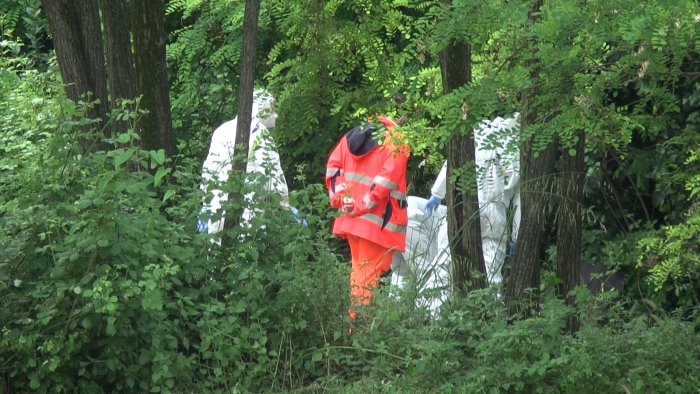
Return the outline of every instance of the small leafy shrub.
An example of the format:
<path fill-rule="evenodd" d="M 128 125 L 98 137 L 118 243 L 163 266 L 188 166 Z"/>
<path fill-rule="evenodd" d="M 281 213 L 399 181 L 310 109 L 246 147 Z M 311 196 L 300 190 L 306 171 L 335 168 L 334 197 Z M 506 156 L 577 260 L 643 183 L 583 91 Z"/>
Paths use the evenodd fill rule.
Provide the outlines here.
<path fill-rule="evenodd" d="M 700 260 L 698 252 L 697 241 L 700 237 L 700 215 L 694 211 L 690 211 L 685 222 L 674 225 L 665 226 L 658 231 L 638 241 L 639 251 L 638 268 L 648 271 L 647 282 L 653 293 L 660 294 L 664 305 L 669 309 L 681 308 L 686 310 L 700 307 L 697 290 L 700 286 Z"/>

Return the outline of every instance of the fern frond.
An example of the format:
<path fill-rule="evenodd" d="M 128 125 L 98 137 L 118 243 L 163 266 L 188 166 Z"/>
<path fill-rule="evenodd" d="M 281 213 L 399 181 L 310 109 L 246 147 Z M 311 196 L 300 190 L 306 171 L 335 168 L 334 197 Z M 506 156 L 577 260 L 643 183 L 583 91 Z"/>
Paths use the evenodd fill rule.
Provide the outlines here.
<path fill-rule="evenodd" d="M 17 26 L 17 25 L 25 5 L 26 1 L 6 1 L 4 2 L 0 2 L 0 33 L 11 35 Z"/>

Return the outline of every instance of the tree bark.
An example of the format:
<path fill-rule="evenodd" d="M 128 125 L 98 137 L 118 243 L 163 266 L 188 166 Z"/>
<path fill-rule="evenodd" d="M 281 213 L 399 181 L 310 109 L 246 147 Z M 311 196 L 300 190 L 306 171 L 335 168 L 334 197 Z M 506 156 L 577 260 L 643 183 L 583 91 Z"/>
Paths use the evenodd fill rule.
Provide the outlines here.
<path fill-rule="evenodd" d="M 243 45 L 241 59 L 241 74 L 238 93 L 238 102 L 236 139 L 235 143 L 237 148 L 242 146 L 246 149 L 242 152 L 248 152 L 250 133 L 252 118 L 252 108 L 257 49 L 257 38 L 258 22 L 260 6 L 260 0 L 246 0 L 246 4 L 244 13 L 243 36 Z M 236 161 L 233 166 L 234 171 L 245 171 L 246 167 L 246 163 L 242 161 Z"/>
<path fill-rule="evenodd" d="M 135 71 L 138 90 L 141 95 L 140 108 L 149 111 L 141 117 L 137 123 L 137 127 L 141 135 L 143 147 L 148 150 L 164 149 L 167 158 L 176 154 L 176 150 L 169 97 L 169 90 L 166 57 L 166 36 L 164 26 L 164 13 L 162 0 L 132 0 L 132 23 L 134 46 Z"/>
<path fill-rule="evenodd" d="M 104 39 L 107 61 L 107 77 L 109 85 L 110 107 L 113 110 L 120 108 L 118 101 L 122 99 L 135 99 L 134 61 L 132 53 L 129 20 L 125 0 L 99 0 L 99 5 L 102 12 L 104 31 Z M 126 132 L 129 126 L 128 121 L 117 121 L 112 128 L 112 132 Z M 128 106 L 127 109 L 134 110 L 134 106 Z"/>
<path fill-rule="evenodd" d="M 576 151 L 575 157 L 563 151 L 560 160 L 560 194 L 562 199 L 557 214 L 557 276 L 563 281 L 558 289 L 559 295 L 566 299 L 568 305 L 574 305 L 575 299 L 569 295 L 570 291 L 580 284 L 581 270 L 582 209 L 584 196 L 585 174 L 585 131 L 578 131 L 578 143 L 574 147 Z M 578 330 L 578 322 L 574 316 L 568 316 L 567 321 L 567 328 L 572 333 Z"/>
<path fill-rule="evenodd" d="M 529 308 L 530 304 L 527 299 L 527 289 L 539 289 L 539 280 L 541 261 L 543 254 L 543 238 L 547 222 L 547 216 L 549 209 L 549 196 L 554 194 L 553 172 L 558 150 L 555 141 L 551 141 L 542 152 L 534 152 L 533 141 L 522 141 L 520 151 L 521 173 L 520 183 L 521 195 L 522 215 L 512 268 L 506 283 L 506 299 L 510 304 L 510 312 L 514 314 L 522 310 L 526 312 Z M 537 121 L 539 115 L 531 102 L 531 98 L 537 95 L 536 87 L 521 92 L 521 133 Z M 529 12 L 529 20 L 533 24 L 539 20 L 539 11 L 542 5 L 542 0 L 536 0 Z M 532 80 L 537 80 L 538 73 L 536 69 L 531 71 Z M 526 46 L 534 48 L 535 43 L 529 42 Z"/>
<path fill-rule="evenodd" d="M 260 0 L 246 0 L 243 25 L 243 44 L 241 58 L 241 74 L 238 93 L 237 125 L 235 142 L 236 152 L 240 152 L 239 156 L 247 157 L 249 149 L 250 130 L 252 119 L 252 109 L 257 48 L 257 36 Z M 227 212 L 224 227 L 227 229 L 237 226 L 240 222 L 242 210 L 234 209 Z M 234 179 L 237 174 L 244 174 L 247 166 L 247 160 L 234 160 L 232 167 Z M 229 193 L 229 199 L 233 200 L 243 198 L 237 193 Z M 225 244 L 229 242 L 224 240 Z"/>
<path fill-rule="evenodd" d="M 542 247 L 549 209 L 549 196 L 554 194 L 553 170 L 558 150 L 556 144 L 552 141 L 538 156 L 534 154 L 532 141 L 524 141 L 521 145 L 520 155 L 521 169 L 521 176 L 520 181 L 522 214 L 511 272 L 508 277 L 506 291 L 506 299 L 514 304 L 510 312 L 515 312 L 520 309 L 519 302 L 526 301 L 527 289 L 534 288 L 539 288 L 539 274 L 543 252 Z M 534 120 L 534 115 L 528 112 L 528 98 L 523 96 L 521 112 L 521 130 L 525 130 L 530 122 Z"/>
<path fill-rule="evenodd" d="M 446 201 L 448 208 L 448 231 L 452 260 L 452 274 L 454 286 L 458 293 L 464 294 L 468 291 L 474 289 L 485 288 L 487 284 L 486 270 L 482 249 L 476 172 L 475 170 L 465 176 L 470 176 L 470 190 L 464 191 L 456 190 L 451 182 L 447 183 Z M 441 73 L 444 93 L 448 93 L 453 90 L 471 82 L 471 49 L 468 44 L 457 42 L 452 42 L 440 53 Z M 448 179 L 453 175 L 454 169 L 466 167 L 475 161 L 475 145 L 472 129 L 466 135 L 456 130 L 447 144 L 447 173 Z"/>
<path fill-rule="evenodd" d="M 47 17 L 52 34 L 56 54 L 67 97 L 76 103 L 81 100 L 96 101 L 93 107 L 89 109 L 86 115 L 92 119 L 99 119 L 98 128 L 104 130 L 107 111 L 107 88 L 104 55 L 102 42 L 98 7 L 95 0 L 74 1 L 70 0 L 42 0 L 42 5 Z M 94 141 L 82 140 L 86 149 L 91 149 L 95 147 Z"/>

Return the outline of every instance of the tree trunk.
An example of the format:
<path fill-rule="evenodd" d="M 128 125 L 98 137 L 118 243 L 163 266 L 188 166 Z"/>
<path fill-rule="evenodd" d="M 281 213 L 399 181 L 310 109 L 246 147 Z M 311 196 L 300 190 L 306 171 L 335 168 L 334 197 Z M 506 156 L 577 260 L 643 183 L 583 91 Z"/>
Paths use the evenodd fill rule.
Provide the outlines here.
<path fill-rule="evenodd" d="M 55 50 L 67 97 L 76 103 L 82 100 L 94 101 L 98 100 L 86 115 L 92 119 L 99 119 L 98 127 L 102 131 L 106 121 L 107 107 L 107 88 L 104 57 L 101 35 L 99 14 L 96 0 L 75 1 L 71 0 L 42 0 L 42 5 L 47 17 L 52 34 Z M 93 141 L 82 139 L 85 149 L 91 149 L 96 146 Z"/>
<path fill-rule="evenodd" d="M 520 155 L 521 169 L 521 210 L 522 214 L 511 272 L 508 277 L 506 291 L 506 300 L 513 302 L 512 313 L 519 309 L 518 302 L 526 301 L 527 289 L 539 287 L 539 274 L 543 250 L 542 246 L 549 208 L 549 196 L 554 194 L 553 170 L 558 150 L 556 145 L 553 141 L 536 157 L 533 151 L 532 141 L 524 141 L 521 145 Z M 533 121 L 534 115 L 528 112 L 528 106 L 527 93 L 524 93 L 521 112 L 521 130 L 525 130 L 529 123 Z"/>
<path fill-rule="evenodd" d="M 249 144 L 250 131 L 252 119 L 252 108 L 257 49 L 257 39 L 258 21 L 260 6 L 260 0 L 246 0 L 246 4 L 244 13 L 243 36 L 243 45 L 241 57 L 241 74 L 238 93 L 238 102 L 236 138 L 236 147 L 246 147 L 243 152 L 247 153 Z M 234 171 L 245 171 L 247 164 L 243 161 L 236 161 L 233 166 Z"/>
<path fill-rule="evenodd" d="M 138 90 L 141 95 L 140 108 L 149 111 L 141 117 L 137 123 L 137 128 L 141 135 L 143 147 L 148 150 L 164 149 L 166 157 L 172 157 L 176 152 L 175 141 L 172 126 L 166 58 L 166 36 L 164 26 L 164 13 L 162 0 L 132 0 L 132 22 L 134 46 L 135 71 Z"/>
<path fill-rule="evenodd" d="M 542 242 L 547 221 L 549 198 L 552 194 L 554 184 L 552 176 L 558 150 L 555 141 L 550 141 L 547 147 L 541 152 L 534 152 L 533 141 L 522 141 L 520 151 L 521 173 L 521 194 L 522 216 L 516 243 L 516 248 L 511 271 L 507 280 L 506 292 L 506 299 L 510 304 L 510 312 L 515 313 L 524 308 L 525 312 L 529 307 L 526 297 L 528 288 L 539 288 L 540 265 L 543 254 Z M 529 124 L 536 122 L 539 115 L 529 101 L 538 94 L 536 88 L 532 88 L 523 92 L 521 96 L 521 133 L 526 130 Z M 536 0 L 529 13 L 529 19 L 532 24 L 536 23 L 539 18 L 539 12 L 543 0 Z M 530 72 L 533 80 L 537 80 L 538 73 L 536 69 Z M 533 49 L 535 43 L 529 42 L 528 46 Z"/>
<path fill-rule="evenodd" d="M 562 199 L 557 214 L 557 276 L 562 280 L 562 284 L 558 289 L 559 295 L 566 298 L 568 304 L 573 305 L 575 300 L 568 293 L 580 284 L 581 268 L 582 209 L 583 203 L 585 179 L 585 132 L 579 130 L 577 144 L 573 147 L 577 150 L 575 156 L 571 156 L 567 152 L 563 152 L 560 159 L 560 194 Z M 567 327 L 573 334 L 578 328 L 578 322 L 573 315 L 567 318 Z"/>
<path fill-rule="evenodd" d="M 107 70 L 109 86 L 110 108 L 114 110 L 120 107 L 118 100 L 123 99 L 135 99 L 134 64 L 131 47 L 129 19 L 125 1 L 121 0 L 99 0 L 99 5 L 102 12 L 104 31 L 104 38 L 107 60 Z M 112 128 L 112 132 L 126 132 L 129 126 L 128 121 L 117 121 Z M 126 108 L 133 111 L 135 106 L 130 106 Z"/>
<path fill-rule="evenodd" d="M 457 191 L 451 181 L 447 183 L 446 201 L 448 208 L 448 230 L 452 260 L 452 270 L 453 282 L 458 293 L 464 294 L 471 289 L 485 288 L 487 284 L 486 270 L 482 250 L 476 175 L 475 170 L 465 176 L 471 176 L 469 191 Z M 452 42 L 440 53 L 440 57 L 443 91 L 447 93 L 471 82 L 471 49 L 469 45 L 464 43 Z M 447 174 L 449 180 L 455 169 L 471 165 L 471 169 L 475 160 L 475 145 L 473 130 L 464 135 L 455 130 L 447 145 Z"/>
<path fill-rule="evenodd" d="M 243 44 L 241 58 L 241 76 L 239 85 L 236 138 L 235 142 L 236 152 L 240 152 L 239 156 L 247 157 L 249 149 L 250 130 L 252 119 L 252 108 L 257 49 L 257 36 L 260 0 L 246 0 L 243 25 Z M 234 209 L 227 212 L 224 227 L 227 229 L 237 226 L 240 222 L 242 210 Z M 234 160 L 232 167 L 234 179 L 237 174 L 242 175 L 246 172 L 247 160 Z M 229 193 L 229 199 L 233 200 L 243 198 L 237 193 Z"/>

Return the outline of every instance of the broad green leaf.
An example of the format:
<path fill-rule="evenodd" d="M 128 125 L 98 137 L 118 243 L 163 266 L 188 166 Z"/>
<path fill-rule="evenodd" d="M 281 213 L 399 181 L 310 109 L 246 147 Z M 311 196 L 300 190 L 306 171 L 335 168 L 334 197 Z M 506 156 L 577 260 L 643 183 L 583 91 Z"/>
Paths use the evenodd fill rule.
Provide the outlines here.
<path fill-rule="evenodd" d="M 131 135 L 128 133 L 121 133 L 123 134 L 119 134 L 117 138 L 117 142 L 124 144 L 128 143 L 131 139 Z"/>
<path fill-rule="evenodd" d="M 167 168 L 160 167 L 154 176 L 154 185 L 157 186 L 161 183 L 162 178 L 169 173 L 170 170 Z"/>
<path fill-rule="evenodd" d="M 155 164 L 154 166 L 152 163 L 152 168 L 154 168 L 158 165 L 161 165 L 165 163 L 165 150 L 161 149 L 157 151 L 149 151 L 149 154 Z"/>
<path fill-rule="evenodd" d="M 158 311 L 162 310 L 163 306 L 163 298 L 162 294 L 158 291 L 152 291 L 146 293 L 142 301 L 142 307 L 146 310 L 153 310 Z"/>
<path fill-rule="evenodd" d="M 124 163 L 131 159 L 131 158 L 135 152 L 135 148 L 130 148 L 126 150 L 121 150 L 117 151 L 114 157 L 115 168 L 119 167 Z"/>

